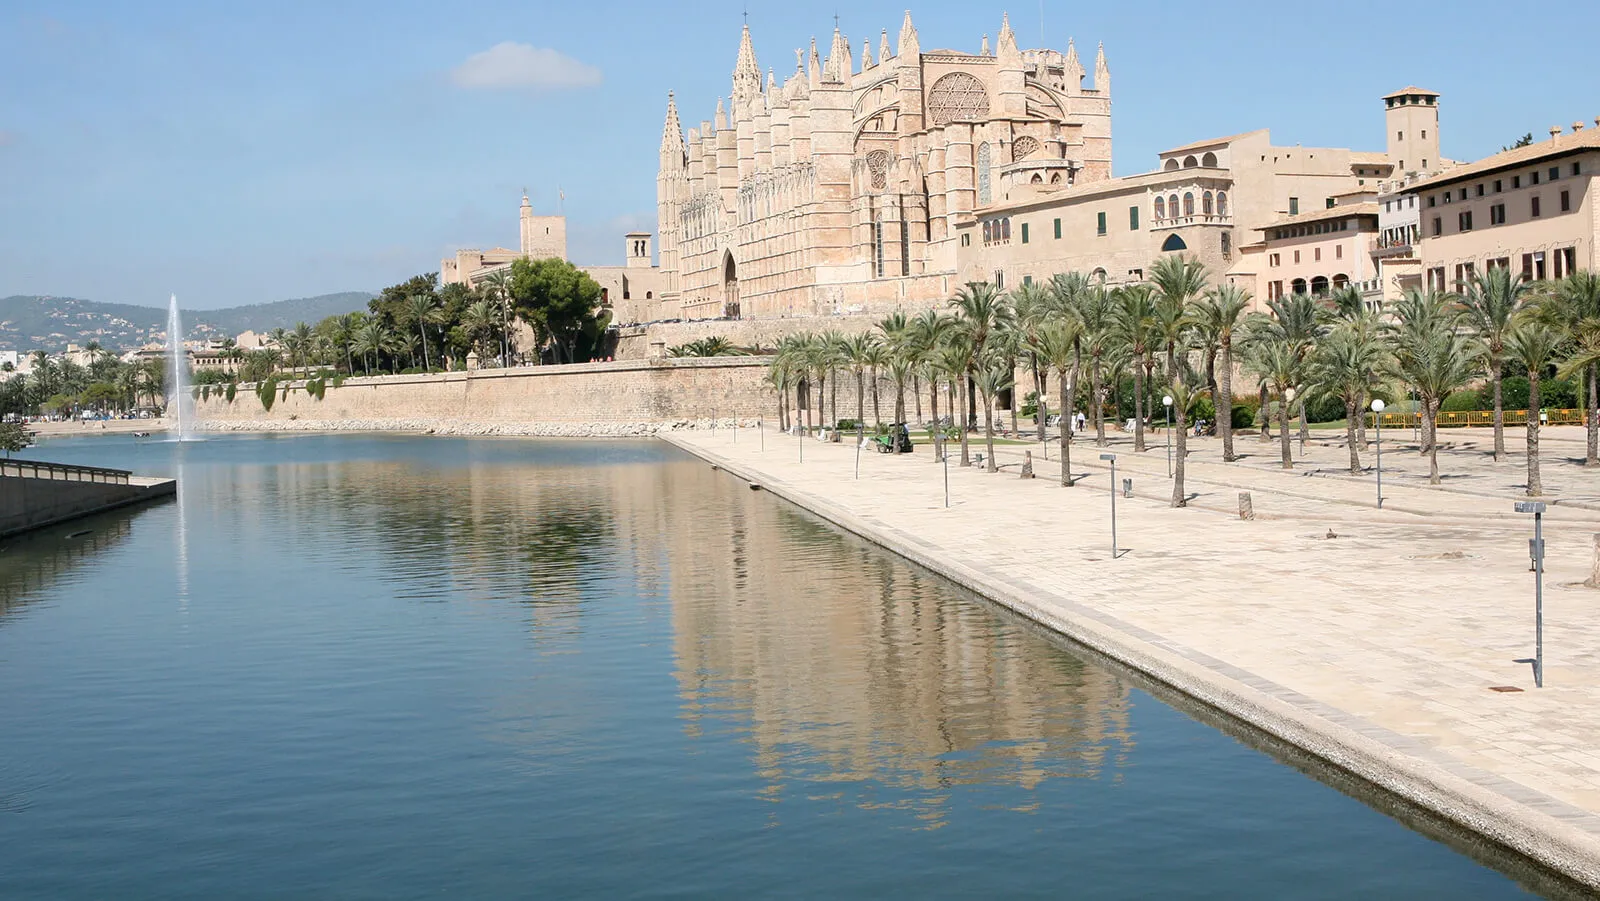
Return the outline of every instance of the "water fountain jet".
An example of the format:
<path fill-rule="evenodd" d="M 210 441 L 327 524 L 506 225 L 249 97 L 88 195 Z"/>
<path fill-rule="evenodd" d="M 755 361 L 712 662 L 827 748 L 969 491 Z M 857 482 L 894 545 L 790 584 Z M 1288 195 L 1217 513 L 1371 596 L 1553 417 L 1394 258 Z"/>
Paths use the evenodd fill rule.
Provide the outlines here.
<path fill-rule="evenodd" d="M 176 439 L 181 442 L 191 439 L 192 400 L 189 388 L 189 366 L 183 342 L 183 334 L 180 314 L 175 294 L 170 299 L 167 329 L 169 362 L 168 369 L 168 415 L 174 419 Z"/>

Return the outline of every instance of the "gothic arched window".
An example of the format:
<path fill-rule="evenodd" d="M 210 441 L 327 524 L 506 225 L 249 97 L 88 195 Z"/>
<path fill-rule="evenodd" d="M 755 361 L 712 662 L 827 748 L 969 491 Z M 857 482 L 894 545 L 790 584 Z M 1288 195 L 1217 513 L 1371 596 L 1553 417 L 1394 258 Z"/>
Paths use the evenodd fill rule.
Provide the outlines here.
<path fill-rule="evenodd" d="M 1204 215 L 1209 216 L 1213 214 L 1213 194 L 1209 191 L 1205 191 L 1202 196 L 1202 210 Z"/>
<path fill-rule="evenodd" d="M 1168 209 L 1170 217 L 1177 218 L 1180 214 L 1179 197 L 1174 193 L 1168 197 Z"/>
<path fill-rule="evenodd" d="M 1183 208 L 1185 216 L 1194 216 L 1194 197 L 1192 192 L 1186 192 L 1184 196 Z"/>
<path fill-rule="evenodd" d="M 1154 208 L 1155 212 L 1155 218 L 1158 220 L 1165 219 L 1166 204 L 1163 198 L 1158 196 L 1155 200 Z"/>
<path fill-rule="evenodd" d="M 977 159 L 976 164 L 977 170 L 978 201 L 979 205 L 989 205 L 992 201 L 990 170 L 992 165 L 992 157 L 990 144 L 986 142 L 979 145 L 977 152 Z"/>
<path fill-rule="evenodd" d="M 1226 192 L 1218 192 L 1217 197 L 1217 216 L 1228 216 L 1227 197 Z"/>

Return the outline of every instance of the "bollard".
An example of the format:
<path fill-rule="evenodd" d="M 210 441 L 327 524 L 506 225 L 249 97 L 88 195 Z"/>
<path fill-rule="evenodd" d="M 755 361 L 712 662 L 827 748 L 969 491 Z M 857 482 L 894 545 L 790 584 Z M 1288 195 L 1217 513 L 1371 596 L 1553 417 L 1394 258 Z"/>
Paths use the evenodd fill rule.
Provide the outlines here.
<path fill-rule="evenodd" d="M 1035 478 L 1031 451 L 1025 451 L 1024 461 L 1022 465 L 1021 474 L 1021 478 L 1026 479 L 1031 479 Z"/>
<path fill-rule="evenodd" d="M 1122 483 L 1123 487 L 1122 489 L 1124 498 L 1133 498 L 1133 480 L 1130 478 L 1125 478 Z"/>
<path fill-rule="evenodd" d="M 1253 504 L 1251 493 L 1247 491 L 1243 491 L 1238 494 L 1239 516 L 1240 520 L 1247 521 L 1254 520 Z"/>
<path fill-rule="evenodd" d="M 1600 588 L 1600 533 L 1593 535 L 1594 547 L 1591 574 L 1590 578 L 1584 582 L 1585 586 L 1591 588 Z"/>

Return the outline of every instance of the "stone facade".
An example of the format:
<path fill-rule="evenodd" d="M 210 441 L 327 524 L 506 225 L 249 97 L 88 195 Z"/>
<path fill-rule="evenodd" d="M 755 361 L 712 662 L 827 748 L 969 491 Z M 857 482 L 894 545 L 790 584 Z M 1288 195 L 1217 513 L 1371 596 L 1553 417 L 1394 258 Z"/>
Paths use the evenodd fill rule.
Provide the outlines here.
<path fill-rule="evenodd" d="M 948 298 L 957 268 L 957 224 L 1019 186 L 1063 188 L 1102 181 L 1111 175 L 1110 78 L 1103 51 L 1097 57 L 1092 88 L 1075 49 L 1022 51 L 1008 22 L 1002 22 L 996 49 L 975 54 L 946 50 L 923 52 L 908 12 L 893 53 L 885 30 L 874 58 L 870 42 L 863 45 L 859 68 L 844 36 L 837 29 L 825 62 L 813 44 L 781 86 L 769 72 L 764 83 L 747 26 L 741 38 L 729 104 L 719 101 L 715 117 L 683 133 L 675 100 L 670 96 L 659 157 L 658 201 L 661 265 L 668 282 L 660 319 L 814 317 L 930 307 Z"/>

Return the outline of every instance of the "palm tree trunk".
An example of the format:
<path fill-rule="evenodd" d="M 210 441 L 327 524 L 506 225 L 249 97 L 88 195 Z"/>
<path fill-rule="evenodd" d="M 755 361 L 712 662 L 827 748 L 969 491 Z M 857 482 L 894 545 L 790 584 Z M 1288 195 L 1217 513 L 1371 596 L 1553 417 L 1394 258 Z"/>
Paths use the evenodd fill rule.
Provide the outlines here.
<path fill-rule="evenodd" d="M 993 473 L 997 471 L 996 462 L 994 456 L 994 438 L 993 419 L 995 395 L 984 394 L 984 407 L 986 451 L 987 455 L 985 465 L 985 472 Z"/>
<path fill-rule="evenodd" d="M 1357 413 L 1358 407 L 1356 398 L 1352 397 L 1346 404 L 1346 429 L 1350 460 L 1350 471 L 1352 475 L 1360 474 L 1361 469 L 1358 451 L 1359 446 L 1356 431 Z"/>
<path fill-rule="evenodd" d="M 1092 358 L 1091 363 L 1091 411 L 1096 433 L 1096 445 L 1102 447 L 1106 446 L 1107 442 L 1105 431 L 1104 414 L 1104 399 L 1102 381 L 1102 372 L 1096 361 Z"/>
<path fill-rule="evenodd" d="M 1231 343 L 1225 341 L 1221 346 L 1222 370 L 1218 380 L 1215 408 L 1217 419 L 1217 428 L 1222 439 L 1224 462 L 1231 462 L 1236 460 L 1233 443 L 1232 416 Z"/>
<path fill-rule="evenodd" d="M 1258 419 L 1260 423 L 1260 441 L 1265 442 L 1271 441 L 1271 419 L 1270 398 L 1267 383 L 1264 381 L 1259 384 L 1259 396 Z"/>
<path fill-rule="evenodd" d="M 832 418 L 826 420 L 832 428 L 836 428 L 838 421 L 837 397 L 838 389 L 838 378 L 836 372 L 832 381 L 831 401 L 832 413 Z"/>
<path fill-rule="evenodd" d="M 1587 368 L 1587 414 L 1586 418 L 1587 448 L 1585 467 L 1593 467 L 1600 466 L 1600 383 L 1600 367 L 1592 365 Z"/>
<path fill-rule="evenodd" d="M 429 359 L 427 336 L 426 335 L 425 327 L 419 320 L 419 331 L 421 336 L 423 348 L 424 365 L 425 369 L 431 369 L 431 363 Z"/>
<path fill-rule="evenodd" d="M 1290 439 L 1289 422 L 1289 403 L 1280 400 L 1279 405 L 1280 436 L 1281 444 L 1281 465 L 1283 469 L 1288 470 L 1293 468 Z"/>
<path fill-rule="evenodd" d="M 1357 426 L 1357 440 L 1362 448 L 1369 448 L 1369 443 L 1367 437 L 1365 414 L 1369 407 L 1370 392 L 1364 389 L 1358 395 L 1356 400 Z"/>
<path fill-rule="evenodd" d="M 930 373 L 930 416 L 935 428 L 939 428 L 938 401 L 938 396 L 939 380 L 936 373 Z"/>
<path fill-rule="evenodd" d="M 1135 419 L 1134 452 L 1141 452 L 1145 451 L 1144 430 L 1144 393 L 1145 371 L 1143 366 L 1136 362 L 1134 366 L 1135 386 Z"/>
<path fill-rule="evenodd" d="M 864 423 L 865 416 L 864 409 L 864 370 L 859 368 L 856 370 L 857 390 L 857 398 L 856 420 L 858 424 Z"/>
<path fill-rule="evenodd" d="M 1491 380 L 1493 392 L 1493 416 L 1494 450 L 1493 459 L 1497 462 L 1503 462 L 1506 457 L 1504 430 L 1502 388 L 1502 370 L 1497 360 L 1491 363 Z"/>
<path fill-rule="evenodd" d="M 1538 412 L 1540 405 L 1540 371 L 1536 369 L 1529 372 L 1529 409 L 1527 419 L 1527 472 L 1528 476 L 1527 495 L 1536 498 L 1542 494 L 1542 486 L 1539 461 L 1539 435 L 1540 419 Z"/>
<path fill-rule="evenodd" d="M 1046 421 L 1048 417 L 1044 401 L 1048 371 L 1041 372 L 1037 355 L 1030 353 L 1030 360 L 1035 386 L 1035 393 L 1038 399 L 1035 428 L 1039 442 L 1043 444 L 1046 438 Z M 1063 398 L 1063 416 L 1070 403 L 1069 399 Z"/>
<path fill-rule="evenodd" d="M 1421 454 L 1427 455 L 1434 446 L 1436 436 L 1434 430 L 1434 425 L 1432 415 L 1433 406 L 1430 400 L 1425 397 L 1421 399 L 1419 411 L 1421 419 L 1421 446 L 1419 450 Z"/>
<path fill-rule="evenodd" d="M 879 376 L 874 365 L 872 368 L 872 396 L 874 411 L 875 427 L 881 427 L 880 397 L 879 388 Z"/>
<path fill-rule="evenodd" d="M 1065 487 L 1072 487 L 1071 469 L 1072 419 L 1070 403 L 1064 403 L 1059 419 L 1060 440 L 1061 484 Z M 1062 370 L 1059 375 L 1059 389 L 1063 398 L 1071 398 L 1075 390 L 1075 372 L 1070 378 L 1068 371 Z"/>
<path fill-rule="evenodd" d="M 918 422 L 922 422 L 922 409 L 920 393 L 920 375 L 914 371 L 912 375 L 912 392 L 914 407 L 915 417 Z"/>
<path fill-rule="evenodd" d="M 1171 506 L 1179 508 L 1187 506 L 1185 486 L 1185 470 L 1187 427 L 1187 412 L 1183 406 L 1175 403 L 1174 407 L 1176 415 L 1174 459 L 1173 464 L 1174 482 Z"/>

